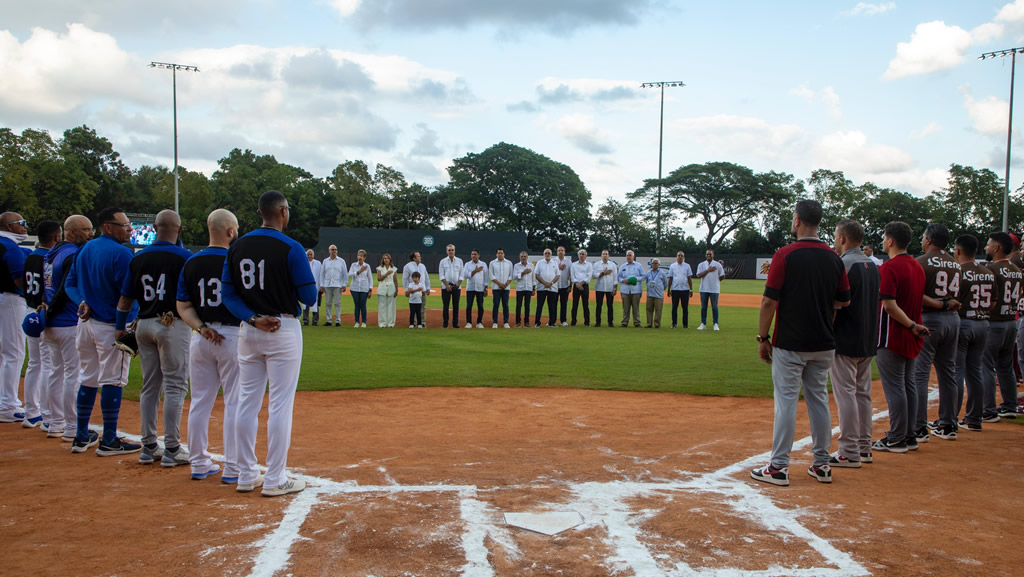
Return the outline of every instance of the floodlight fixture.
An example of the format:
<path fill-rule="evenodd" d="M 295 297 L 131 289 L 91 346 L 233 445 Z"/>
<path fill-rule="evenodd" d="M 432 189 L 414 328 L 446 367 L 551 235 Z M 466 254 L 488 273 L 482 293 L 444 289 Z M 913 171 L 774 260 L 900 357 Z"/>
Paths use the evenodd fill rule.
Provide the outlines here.
<path fill-rule="evenodd" d="M 661 93 L 661 105 L 659 133 L 658 186 L 656 204 L 656 254 L 660 249 L 660 241 L 662 229 L 661 222 L 661 203 L 662 187 L 661 183 L 662 175 L 663 142 L 664 108 L 664 89 L 666 86 L 671 87 L 683 87 L 687 85 L 680 81 L 662 81 L 660 82 L 646 82 L 641 84 L 641 88 L 659 88 Z"/>
<path fill-rule="evenodd" d="M 1010 90 L 1006 153 L 1004 191 L 1002 230 L 1008 232 L 1008 224 L 1011 154 L 1011 143 L 1013 110 L 1014 96 L 1015 62 L 1017 53 L 1024 54 L 1024 46 L 992 52 L 984 53 L 979 57 L 979 60 L 986 60 L 991 58 L 1011 56 L 1011 69 Z"/>
<path fill-rule="evenodd" d="M 178 70 L 190 72 L 199 72 L 198 66 L 152 61 L 148 66 L 152 68 L 164 69 L 172 71 L 172 91 L 174 138 L 174 209 L 177 214 L 179 211 L 179 194 L 178 157 L 177 119 L 176 110 L 176 73 Z"/>

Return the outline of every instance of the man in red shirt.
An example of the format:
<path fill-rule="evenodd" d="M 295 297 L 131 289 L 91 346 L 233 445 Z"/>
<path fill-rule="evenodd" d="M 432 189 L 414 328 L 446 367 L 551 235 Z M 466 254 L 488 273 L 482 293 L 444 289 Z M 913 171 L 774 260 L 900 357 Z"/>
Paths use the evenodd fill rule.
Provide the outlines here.
<path fill-rule="evenodd" d="M 880 267 L 880 314 L 878 346 L 876 360 L 889 410 L 890 428 L 885 437 L 872 444 L 873 451 L 901 453 L 917 449 L 917 441 L 913 430 L 917 411 L 917 397 L 914 376 L 915 360 L 922 348 L 923 338 L 929 334 L 928 328 L 920 324 L 926 280 L 924 269 L 918 261 L 906 253 L 912 234 L 910 226 L 903 222 L 895 221 L 887 224 L 884 229 L 883 246 L 890 259 Z"/>

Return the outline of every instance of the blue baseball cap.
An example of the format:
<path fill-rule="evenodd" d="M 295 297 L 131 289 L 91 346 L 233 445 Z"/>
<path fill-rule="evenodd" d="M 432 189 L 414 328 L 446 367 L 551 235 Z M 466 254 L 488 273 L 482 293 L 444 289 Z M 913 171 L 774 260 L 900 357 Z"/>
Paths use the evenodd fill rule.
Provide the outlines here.
<path fill-rule="evenodd" d="M 45 328 L 46 317 L 45 313 L 35 312 L 31 312 L 25 316 L 22 325 L 23 332 L 30 337 L 39 338 Z"/>

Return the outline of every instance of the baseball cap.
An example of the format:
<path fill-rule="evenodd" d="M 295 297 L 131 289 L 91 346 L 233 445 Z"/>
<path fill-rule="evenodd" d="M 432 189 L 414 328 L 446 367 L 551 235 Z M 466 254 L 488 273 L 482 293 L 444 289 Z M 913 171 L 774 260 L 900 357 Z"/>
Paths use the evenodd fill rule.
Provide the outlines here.
<path fill-rule="evenodd" d="M 45 328 L 45 313 L 33 312 L 26 315 L 23 321 L 22 326 L 23 332 L 30 337 L 39 338 Z"/>
<path fill-rule="evenodd" d="M 1013 233 L 1009 233 L 1009 235 L 1015 247 L 1020 247 L 1021 245 L 1020 238 L 1017 234 Z"/>

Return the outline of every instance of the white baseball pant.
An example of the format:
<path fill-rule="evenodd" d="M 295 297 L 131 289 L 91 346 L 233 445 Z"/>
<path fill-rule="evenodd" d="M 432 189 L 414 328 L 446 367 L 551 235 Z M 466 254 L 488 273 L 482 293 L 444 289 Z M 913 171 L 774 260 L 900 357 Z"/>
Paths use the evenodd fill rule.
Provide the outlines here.
<path fill-rule="evenodd" d="M 78 326 L 68 327 L 47 327 L 42 335 L 43 345 L 49 352 L 51 367 L 47 390 L 47 396 L 50 409 L 50 432 L 64 430 L 64 438 L 73 438 L 77 430 L 77 398 L 80 363 L 76 341 Z"/>
<path fill-rule="evenodd" d="M 9 415 L 22 411 L 22 405 L 18 396 L 22 365 L 25 359 L 25 343 L 26 337 L 21 327 L 27 308 L 24 298 L 14 293 L 0 293 L 0 364 L 0 412 Z"/>
<path fill-rule="evenodd" d="M 43 422 L 49 423 L 51 419 L 48 400 L 45 390 L 49 381 L 49 375 L 53 372 L 53 368 L 48 349 L 42 345 L 41 337 L 28 337 L 28 363 L 25 371 L 24 382 L 24 391 L 26 419 L 43 417 Z"/>
<path fill-rule="evenodd" d="M 285 470 L 291 434 L 294 400 L 301 364 L 303 342 L 300 321 L 293 316 L 283 315 L 279 330 L 273 333 L 260 330 L 247 324 L 242 325 L 238 344 L 239 362 L 239 388 L 240 392 L 237 427 L 239 474 L 238 484 L 252 484 L 258 476 L 255 448 L 258 430 L 258 418 L 269 379 L 269 404 L 267 428 L 268 449 L 267 458 L 267 470 L 263 486 L 276 487 L 286 482 Z"/>
<path fill-rule="evenodd" d="M 115 386 L 124 387 L 127 383 L 130 359 L 131 357 L 115 346 L 115 324 L 102 322 L 93 319 L 79 323 L 76 342 L 80 360 L 81 372 L 80 386 L 95 388 L 106 386 Z"/>
<path fill-rule="evenodd" d="M 239 371 L 238 349 L 239 327 L 215 322 L 207 325 L 225 337 L 219 345 L 210 342 L 197 333 L 192 336 L 190 346 L 190 373 L 191 403 L 188 416 L 189 448 L 189 458 L 192 471 L 198 473 L 207 472 L 213 465 L 209 451 L 209 422 L 219 389 L 223 386 L 224 394 L 223 440 L 224 462 L 222 477 L 238 477 L 237 436 L 237 417 L 239 393 L 238 383 Z"/>

